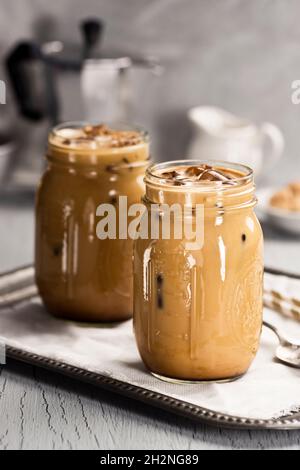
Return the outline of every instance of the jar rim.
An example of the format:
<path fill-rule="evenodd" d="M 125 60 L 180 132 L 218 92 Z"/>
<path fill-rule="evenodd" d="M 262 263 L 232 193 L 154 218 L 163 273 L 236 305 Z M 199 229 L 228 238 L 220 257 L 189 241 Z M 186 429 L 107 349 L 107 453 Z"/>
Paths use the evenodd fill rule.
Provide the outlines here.
<path fill-rule="evenodd" d="M 186 191 L 195 189 L 203 191 L 210 191 L 215 189 L 220 190 L 232 189 L 234 187 L 238 187 L 250 182 L 253 181 L 253 170 L 249 167 L 245 165 L 227 161 L 217 160 L 198 160 L 194 159 L 192 160 L 184 159 L 152 164 L 147 170 L 146 173 L 145 182 L 161 185 L 168 187 L 172 187 L 177 191 Z M 236 171 L 242 174 L 241 176 L 233 177 L 231 181 L 235 183 L 234 186 L 225 181 L 196 181 L 189 185 L 174 186 L 171 180 L 164 178 L 158 172 L 176 167 L 191 166 L 200 166 L 202 165 L 208 165 L 222 169 Z"/>
<path fill-rule="evenodd" d="M 86 121 L 82 120 L 76 121 L 65 121 L 53 127 L 49 134 L 49 144 L 54 147 L 66 149 L 72 151 L 77 151 L 81 153 L 90 152 L 92 151 L 101 153 L 109 151 L 111 153 L 118 153 L 127 150 L 135 149 L 141 145 L 150 143 L 149 133 L 140 125 L 123 121 L 105 121 L 101 122 L 97 121 Z M 53 141 L 52 139 L 59 138 L 64 138 L 58 134 L 59 132 L 65 129 L 80 129 L 89 126 L 98 126 L 102 124 L 114 130 L 119 131 L 135 131 L 141 135 L 141 143 L 119 147 L 96 147 L 91 146 L 85 147 L 76 144 L 76 138 L 74 138 L 74 145 L 70 144 L 67 146 L 61 145 Z"/>

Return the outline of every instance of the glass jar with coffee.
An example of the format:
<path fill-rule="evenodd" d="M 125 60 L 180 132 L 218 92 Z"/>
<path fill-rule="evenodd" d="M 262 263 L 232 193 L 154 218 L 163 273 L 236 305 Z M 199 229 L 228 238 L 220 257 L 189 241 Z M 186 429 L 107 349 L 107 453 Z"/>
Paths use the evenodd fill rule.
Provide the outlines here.
<path fill-rule="evenodd" d="M 134 249 L 134 327 L 139 352 L 146 366 L 153 375 L 171 381 L 228 381 L 242 376 L 248 369 L 258 350 L 262 324 L 263 262 L 263 238 L 261 228 L 254 212 L 256 201 L 252 170 L 244 166 L 222 162 L 180 161 L 154 165 L 147 170 L 145 203 L 149 225 L 148 239 L 137 238 Z M 159 229 L 153 230 L 153 221 L 161 220 Z M 184 209 L 179 220 L 180 209 Z"/>
<path fill-rule="evenodd" d="M 50 134 L 47 155 L 48 164 L 38 192 L 36 210 L 36 280 L 40 294 L 48 310 L 56 316 L 85 321 L 116 321 L 128 319 L 132 316 L 132 291 L 133 287 L 132 266 L 132 239 L 99 239 L 96 232 L 97 222 L 97 209 L 100 204 L 109 204 L 114 206 L 118 217 L 119 196 L 127 196 L 128 204 L 139 203 L 144 192 L 144 175 L 149 162 L 149 142 L 147 134 L 139 129 L 122 125 L 109 127 L 102 125 L 96 126 L 83 123 L 68 123 L 55 128 Z"/>

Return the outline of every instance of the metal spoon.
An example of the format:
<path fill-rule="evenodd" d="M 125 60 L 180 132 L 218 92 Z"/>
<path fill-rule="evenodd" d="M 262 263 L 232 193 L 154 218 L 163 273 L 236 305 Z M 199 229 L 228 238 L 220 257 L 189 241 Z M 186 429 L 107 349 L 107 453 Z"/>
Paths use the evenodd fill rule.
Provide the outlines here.
<path fill-rule="evenodd" d="M 287 365 L 298 368 L 300 368 L 300 340 L 298 343 L 290 341 L 282 335 L 276 327 L 268 322 L 264 321 L 263 324 L 264 326 L 273 331 L 279 340 L 280 344 L 276 350 L 276 356 L 279 360 Z"/>

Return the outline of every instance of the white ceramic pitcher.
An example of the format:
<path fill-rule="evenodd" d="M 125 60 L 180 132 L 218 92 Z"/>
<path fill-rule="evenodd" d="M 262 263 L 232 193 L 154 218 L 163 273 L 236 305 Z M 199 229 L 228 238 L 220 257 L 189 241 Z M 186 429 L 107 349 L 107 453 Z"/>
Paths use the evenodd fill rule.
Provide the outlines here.
<path fill-rule="evenodd" d="M 284 148 L 284 138 L 281 132 L 274 124 L 268 123 L 257 125 L 249 121 L 234 115 L 222 109 L 215 107 L 195 107 L 189 111 L 188 116 L 194 127 L 194 136 L 188 151 L 187 157 L 193 159 L 206 159 L 229 161 L 244 164 L 249 166 L 253 169 L 256 176 L 261 175 L 278 161 L 282 155 Z"/>

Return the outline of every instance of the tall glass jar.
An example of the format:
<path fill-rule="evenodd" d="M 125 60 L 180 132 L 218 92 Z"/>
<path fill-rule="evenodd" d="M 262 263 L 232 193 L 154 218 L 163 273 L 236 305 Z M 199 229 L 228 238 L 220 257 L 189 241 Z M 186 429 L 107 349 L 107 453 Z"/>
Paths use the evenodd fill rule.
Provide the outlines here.
<path fill-rule="evenodd" d="M 148 239 L 137 238 L 134 249 L 134 326 L 138 349 L 145 365 L 154 376 L 173 381 L 228 381 L 242 376 L 248 369 L 258 350 L 262 324 L 263 264 L 263 238 L 261 228 L 254 212 L 256 201 L 252 170 L 243 166 L 219 162 L 180 161 L 155 165 L 149 168 L 146 174 L 146 194 L 144 200 L 147 210 L 149 222 L 154 220 L 153 207 L 162 224 L 167 214 L 166 207 L 174 204 L 191 209 L 183 217 L 184 224 L 189 224 L 199 231 L 203 230 L 203 243 L 192 243 L 194 238 L 176 238 L 174 230 L 174 219 L 170 218 L 170 238 L 163 237 L 161 227 L 154 238 L 150 231 Z M 179 175 L 183 172 L 192 173 L 197 168 L 207 166 L 230 176 L 230 181 L 185 181 L 184 176 L 169 180 L 164 175 Z M 202 226 L 196 224 L 196 210 L 199 206 L 203 210 L 200 219 Z"/>
<path fill-rule="evenodd" d="M 98 205 L 105 203 L 114 205 L 118 216 L 119 196 L 127 196 L 129 205 L 140 201 L 144 191 L 144 175 L 149 162 L 149 146 L 147 134 L 141 130 L 122 126 L 122 131 L 108 129 L 101 126 L 91 126 L 84 123 L 67 123 L 56 128 L 50 133 L 47 154 L 47 168 L 38 191 L 36 209 L 36 279 L 39 291 L 46 307 L 54 316 L 86 321 L 118 321 L 130 318 L 133 310 L 132 299 L 133 282 L 132 269 L 132 240 L 120 238 L 101 240 L 97 237 L 96 230 L 98 219 L 96 214 Z"/>

